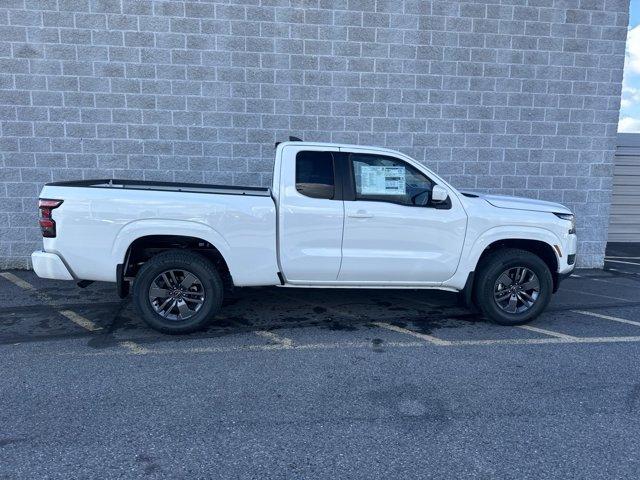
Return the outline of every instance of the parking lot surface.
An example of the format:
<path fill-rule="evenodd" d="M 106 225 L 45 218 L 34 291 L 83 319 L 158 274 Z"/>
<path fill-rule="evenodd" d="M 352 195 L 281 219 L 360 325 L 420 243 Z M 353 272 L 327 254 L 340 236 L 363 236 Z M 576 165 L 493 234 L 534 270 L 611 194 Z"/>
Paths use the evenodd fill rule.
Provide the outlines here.
<path fill-rule="evenodd" d="M 640 467 L 640 260 L 625 252 L 609 257 L 605 270 L 578 271 L 563 283 L 547 312 L 529 326 L 500 328 L 457 305 L 455 295 L 443 292 L 408 290 L 325 290 L 268 288 L 239 290 L 207 331 L 179 337 L 161 335 L 144 326 L 128 299 L 118 300 L 114 285 L 96 283 L 83 290 L 70 283 L 43 280 L 26 271 L 0 271 L 0 299 L 3 303 L 0 327 L 0 478 L 322 478 L 638 478 Z"/>

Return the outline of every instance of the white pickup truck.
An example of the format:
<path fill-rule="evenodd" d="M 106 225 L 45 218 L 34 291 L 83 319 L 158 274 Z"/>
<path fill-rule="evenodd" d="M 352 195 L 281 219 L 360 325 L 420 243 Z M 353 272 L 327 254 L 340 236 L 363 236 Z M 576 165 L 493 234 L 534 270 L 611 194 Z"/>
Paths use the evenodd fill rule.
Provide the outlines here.
<path fill-rule="evenodd" d="M 44 250 L 32 253 L 32 266 L 39 277 L 64 280 L 117 282 L 118 292 L 124 298 L 132 287 L 134 302 L 145 321 L 153 328 L 168 333 L 188 333 L 206 326 L 220 309 L 225 292 L 234 287 L 252 286 L 437 289 L 460 292 L 467 305 L 475 304 L 486 317 L 500 324 L 517 325 L 535 318 L 546 307 L 561 278 L 574 269 L 577 240 L 573 213 L 561 204 L 513 197 L 461 193 L 415 160 L 397 151 L 372 147 L 292 141 L 277 144 L 272 188 L 267 188 L 114 180 L 92 180 L 49 183 L 42 190 L 39 209 Z"/>

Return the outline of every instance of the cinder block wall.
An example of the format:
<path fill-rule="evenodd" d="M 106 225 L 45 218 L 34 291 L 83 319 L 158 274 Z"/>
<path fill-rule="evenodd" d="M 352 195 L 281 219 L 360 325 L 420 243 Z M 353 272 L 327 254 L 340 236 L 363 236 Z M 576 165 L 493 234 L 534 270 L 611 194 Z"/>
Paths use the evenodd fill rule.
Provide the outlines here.
<path fill-rule="evenodd" d="M 378 145 L 403 150 L 437 171 L 459 188 L 513 194 L 563 202 L 576 211 L 579 220 L 580 266 L 601 266 L 607 231 L 614 149 L 628 14 L 628 0 L 507 0 L 501 1 L 303 0 L 161 1 L 145 0 L 1 0 L 0 5 L 0 156 L 0 267 L 27 267 L 29 252 L 41 246 L 35 204 L 40 187 L 47 181 L 99 177 L 115 177 L 261 185 L 269 184 L 274 142 L 293 134 L 304 139 Z"/>

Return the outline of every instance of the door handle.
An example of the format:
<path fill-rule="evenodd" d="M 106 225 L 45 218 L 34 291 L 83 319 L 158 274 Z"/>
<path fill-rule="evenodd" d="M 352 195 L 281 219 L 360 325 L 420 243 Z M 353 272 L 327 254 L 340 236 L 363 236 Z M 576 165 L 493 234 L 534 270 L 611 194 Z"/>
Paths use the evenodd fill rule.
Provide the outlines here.
<path fill-rule="evenodd" d="M 362 210 L 358 210 L 358 211 L 354 213 L 348 214 L 348 217 L 353 218 L 372 218 L 373 214 L 366 212 L 368 211 Z"/>

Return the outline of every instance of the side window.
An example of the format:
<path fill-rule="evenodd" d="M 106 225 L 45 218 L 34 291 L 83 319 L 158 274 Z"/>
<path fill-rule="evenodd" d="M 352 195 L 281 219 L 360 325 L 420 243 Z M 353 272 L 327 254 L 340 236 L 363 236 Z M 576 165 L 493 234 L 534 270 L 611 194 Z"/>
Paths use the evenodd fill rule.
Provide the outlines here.
<path fill-rule="evenodd" d="M 412 166 L 400 160 L 389 157 L 365 154 L 351 154 L 350 157 L 353 168 L 353 173 L 355 181 L 356 200 L 365 200 L 384 201 L 412 206 L 424 206 L 429 203 L 433 182 L 422 173 Z"/>
<path fill-rule="evenodd" d="M 312 151 L 299 151 L 296 156 L 296 190 L 303 195 L 314 198 L 333 199 L 335 194 L 335 187 L 333 157 L 330 152 Z"/>

